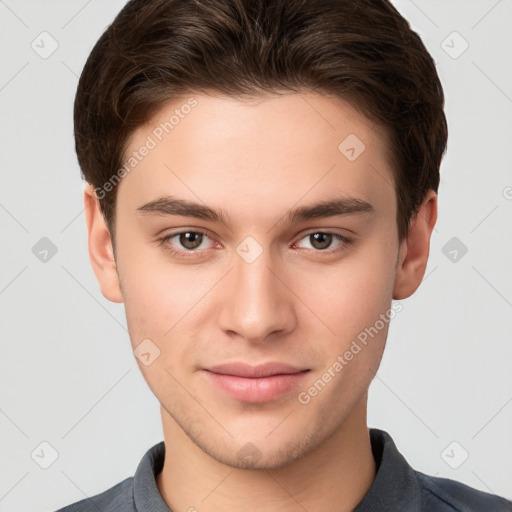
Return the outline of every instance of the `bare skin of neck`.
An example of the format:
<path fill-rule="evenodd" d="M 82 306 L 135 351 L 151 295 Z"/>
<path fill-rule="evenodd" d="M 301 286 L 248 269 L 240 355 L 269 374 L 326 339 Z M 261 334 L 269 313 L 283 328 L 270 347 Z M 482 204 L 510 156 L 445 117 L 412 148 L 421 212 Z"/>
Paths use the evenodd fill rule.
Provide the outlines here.
<path fill-rule="evenodd" d="M 258 510 L 269 512 L 318 512 L 322 511 L 351 512 L 363 498 L 370 488 L 376 476 L 376 465 L 373 457 L 366 420 L 367 395 L 363 395 L 339 429 L 321 444 L 301 458 L 277 469 L 245 470 L 226 465 L 214 459 L 194 444 L 166 411 L 162 407 L 162 414 L 166 452 L 164 466 L 157 478 L 157 486 L 164 500 L 173 512 L 246 512 Z"/>

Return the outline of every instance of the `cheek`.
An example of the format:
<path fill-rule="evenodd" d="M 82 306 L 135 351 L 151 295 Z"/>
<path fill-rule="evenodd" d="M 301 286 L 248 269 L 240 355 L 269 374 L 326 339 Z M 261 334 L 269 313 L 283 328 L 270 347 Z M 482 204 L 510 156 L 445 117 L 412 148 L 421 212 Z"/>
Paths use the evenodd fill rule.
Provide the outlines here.
<path fill-rule="evenodd" d="M 120 267 L 120 279 L 123 284 L 124 304 L 130 341 L 140 369 L 147 383 L 156 396 L 181 396 L 179 382 L 183 381 L 183 370 L 189 366 L 186 362 L 193 347 L 194 336 L 190 329 L 190 319 L 195 316 L 191 306 L 198 301 L 198 295 L 205 292 L 197 288 L 184 273 L 168 265 L 147 264 L 139 265 L 128 257 L 123 260 L 124 265 Z M 137 353 L 149 352 L 154 359 L 148 364 Z M 147 349 L 141 350 L 144 345 L 149 338 L 150 342 Z"/>
<path fill-rule="evenodd" d="M 380 364 L 390 322 L 397 312 L 393 306 L 391 292 L 394 273 L 394 260 L 392 254 L 387 255 L 382 252 L 379 257 L 363 258 L 340 267 L 336 272 L 331 271 L 323 291 L 316 287 L 314 293 L 310 290 L 309 300 L 320 313 L 322 320 L 330 329 L 321 341 L 322 347 L 320 358 L 320 363 L 314 376 L 298 397 L 299 403 L 319 409 L 321 418 L 330 418 L 329 423 L 334 424 L 343 418 L 367 389 Z M 318 326 L 311 324 L 310 339 L 318 338 Z"/>
<path fill-rule="evenodd" d="M 372 242 L 352 253 L 335 265 L 329 266 L 318 266 L 313 278 L 304 271 L 295 276 L 294 288 L 317 315 L 324 325 L 322 332 L 336 341 L 339 349 L 345 344 L 358 336 L 361 331 L 374 325 L 381 315 L 388 312 L 391 304 L 395 267 L 395 256 L 392 251 L 386 248 L 384 243 Z"/>
<path fill-rule="evenodd" d="M 135 350 L 142 340 L 149 339 L 158 347 L 159 355 L 155 362 L 148 367 L 139 365 L 150 386 L 157 385 L 161 377 L 168 385 L 172 385 L 172 379 L 165 371 L 169 371 L 179 379 L 183 374 L 185 369 L 193 366 L 201 349 L 200 344 L 205 337 L 205 310 L 213 296 L 211 292 L 222 275 L 216 271 L 200 272 L 192 266 L 171 264 L 162 254 L 155 257 L 155 251 L 148 251 L 145 259 L 142 251 L 136 255 L 126 254 L 119 267 L 120 280 L 122 285 L 128 329 L 132 347 Z"/>
<path fill-rule="evenodd" d="M 128 325 L 131 333 L 148 337 L 162 338 L 185 315 L 191 304 L 197 301 L 203 286 L 193 278 L 194 274 L 186 269 L 182 269 L 178 266 L 169 264 L 162 255 L 160 250 L 154 251 L 144 251 L 139 249 L 136 254 L 125 251 L 118 267 Z"/>

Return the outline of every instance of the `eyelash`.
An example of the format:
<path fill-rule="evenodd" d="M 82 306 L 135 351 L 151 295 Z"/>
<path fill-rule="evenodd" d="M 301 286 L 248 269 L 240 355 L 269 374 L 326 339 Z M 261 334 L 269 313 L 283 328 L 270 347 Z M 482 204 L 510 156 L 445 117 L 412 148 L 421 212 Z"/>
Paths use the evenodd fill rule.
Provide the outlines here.
<path fill-rule="evenodd" d="M 179 250 L 172 247 L 168 242 L 172 239 L 184 233 L 188 233 L 201 234 L 209 238 L 208 234 L 204 231 L 200 229 L 195 229 L 193 230 L 184 230 L 170 234 L 158 239 L 159 245 L 161 247 L 167 252 L 174 256 L 188 258 L 201 257 L 200 253 L 205 250 Z M 313 252 L 321 254 L 334 254 L 343 251 L 348 246 L 354 243 L 354 240 L 340 234 L 328 231 L 313 231 L 303 236 L 300 240 L 312 235 L 321 233 L 322 234 L 332 235 L 338 241 L 342 242 L 341 247 L 333 250 L 325 249 L 326 250 L 313 249 Z"/>

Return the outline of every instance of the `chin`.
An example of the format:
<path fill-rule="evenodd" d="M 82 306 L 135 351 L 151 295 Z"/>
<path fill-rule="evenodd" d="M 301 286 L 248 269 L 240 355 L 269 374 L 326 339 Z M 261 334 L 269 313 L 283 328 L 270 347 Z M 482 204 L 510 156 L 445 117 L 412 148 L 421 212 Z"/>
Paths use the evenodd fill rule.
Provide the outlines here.
<path fill-rule="evenodd" d="M 273 443 L 269 443 L 265 438 L 251 442 L 249 441 L 245 443 L 236 442 L 236 445 L 240 447 L 233 452 L 233 447 L 229 445 L 222 447 L 220 443 L 211 448 L 203 446 L 201 447 L 206 453 L 219 462 L 237 469 L 262 470 L 270 470 L 284 467 L 294 462 L 309 453 L 314 447 L 311 442 L 314 436 L 310 435 L 305 437 L 303 434 L 297 440 L 283 439 L 276 438 Z"/>

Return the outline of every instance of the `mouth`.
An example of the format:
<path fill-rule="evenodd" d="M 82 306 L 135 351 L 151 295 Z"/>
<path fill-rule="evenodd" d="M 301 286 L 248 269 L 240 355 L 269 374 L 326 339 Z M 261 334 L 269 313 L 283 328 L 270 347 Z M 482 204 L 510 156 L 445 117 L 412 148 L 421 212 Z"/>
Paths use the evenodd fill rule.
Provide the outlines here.
<path fill-rule="evenodd" d="M 219 390 L 237 400 L 252 403 L 260 403 L 272 401 L 289 392 L 296 387 L 310 370 L 276 362 L 270 362 L 254 366 L 244 363 L 229 363 L 210 367 L 203 370 L 206 376 L 215 386 Z"/>

